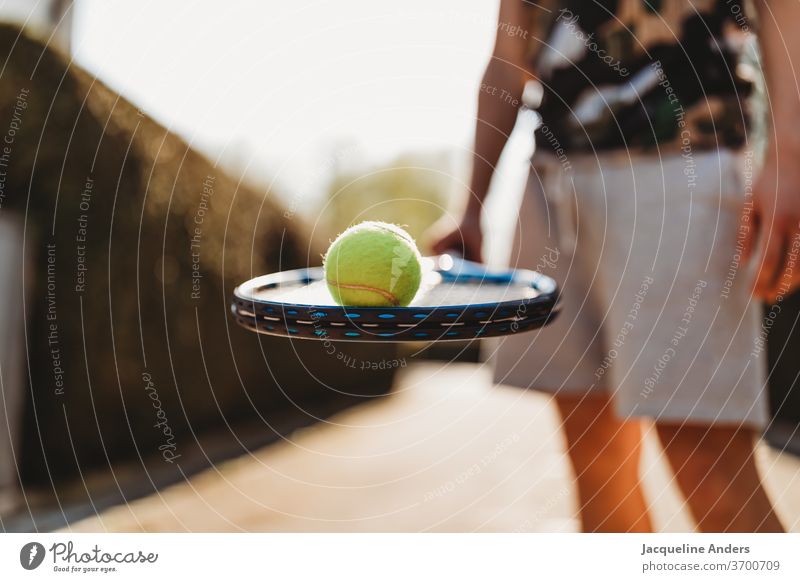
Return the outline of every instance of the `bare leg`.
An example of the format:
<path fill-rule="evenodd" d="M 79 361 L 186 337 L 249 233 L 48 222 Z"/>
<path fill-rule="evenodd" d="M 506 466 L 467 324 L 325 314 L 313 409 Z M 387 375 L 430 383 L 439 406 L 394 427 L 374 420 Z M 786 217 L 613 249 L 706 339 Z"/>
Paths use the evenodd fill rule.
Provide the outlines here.
<path fill-rule="evenodd" d="M 576 476 L 583 532 L 651 532 L 652 527 L 639 477 L 639 466 L 641 439 L 641 427 L 637 421 L 622 421 L 613 415 L 609 397 L 604 395 L 586 397 L 557 395 L 555 400 L 562 418 L 562 428 L 566 438 L 569 456 Z"/>
<path fill-rule="evenodd" d="M 784 530 L 761 483 L 754 457 L 754 432 L 750 429 L 707 426 L 680 426 L 658 423 L 657 431 L 679 486 L 683 493 L 700 530 L 706 532 L 780 532 Z"/>

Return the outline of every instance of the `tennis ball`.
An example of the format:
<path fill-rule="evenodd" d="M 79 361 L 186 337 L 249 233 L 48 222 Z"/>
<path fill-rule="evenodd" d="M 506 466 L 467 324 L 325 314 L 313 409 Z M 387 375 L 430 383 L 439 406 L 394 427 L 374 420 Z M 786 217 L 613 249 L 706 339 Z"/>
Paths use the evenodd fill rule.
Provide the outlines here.
<path fill-rule="evenodd" d="M 340 305 L 371 307 L 406 306 L 412 301 L 420 285 L 421 275 L 420 254 L 411 236 L 398 226 L 380 222 L 363 222 L 344 231 L 332 243 L 324 259 L 325 276 L 328 288 L 335 301 Z"/>

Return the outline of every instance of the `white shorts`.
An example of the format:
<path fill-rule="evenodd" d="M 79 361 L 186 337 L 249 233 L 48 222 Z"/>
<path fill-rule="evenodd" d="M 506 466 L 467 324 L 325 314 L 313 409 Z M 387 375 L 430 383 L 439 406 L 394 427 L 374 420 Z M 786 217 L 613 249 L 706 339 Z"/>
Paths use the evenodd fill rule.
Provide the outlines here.
<path fill-rule="evenodd" d="M 741 264 L 739 214 L 752 178 L 752 157 L 725 150 L 663 157 L 616 152 L 558 160 L 550 155 L 537 155 L 521 207 L 510 266 L 538 270 L 556 278 L 562 290 L 561 313 L 554 323 L 537 331 L 496 339 L 488 345 L 497 383 L 569 394 L 602 389 L 611 393 L 619 416 L 643 416 L 666 422 L 763 426 L 768 419 L 765 373 L 765 349 L 760 302 L 751 295 L 752 265 Z"/>

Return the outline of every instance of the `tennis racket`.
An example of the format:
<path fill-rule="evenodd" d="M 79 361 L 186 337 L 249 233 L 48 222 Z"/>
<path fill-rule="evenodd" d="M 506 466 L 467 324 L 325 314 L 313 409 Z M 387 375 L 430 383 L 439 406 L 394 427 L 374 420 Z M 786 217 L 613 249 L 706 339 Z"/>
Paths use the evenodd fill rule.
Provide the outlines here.
<path fill-rule="evenodd" d="M 432 341 L 453 341 L 505 335 L 533 330 L 545 325 L 557 315 L 558 291 L 556 282 L 551 278 L 533 271 L 525 270 L 492 271 L 479 264 L 448 255 L 423 258 L 423 281 L 413 301 L 408 307 L 354 307 L 336 305 L 327 288 L 322 267 L 286 271 L 258 277 L 242 284 L 234 290 L 231 307 L 232 313 L 238 324 L 254 332 L 271 335 L 314 340 L 385 342 Z"/>

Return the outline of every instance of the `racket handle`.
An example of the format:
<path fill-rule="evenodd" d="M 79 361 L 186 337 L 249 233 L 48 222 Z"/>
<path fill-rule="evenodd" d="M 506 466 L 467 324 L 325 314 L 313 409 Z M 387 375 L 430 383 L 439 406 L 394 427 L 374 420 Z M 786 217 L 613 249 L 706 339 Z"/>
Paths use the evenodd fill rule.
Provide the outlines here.
<path fill-rule="evenodd" d="M 490 271 L 482 264 L 466 260 L 456 253 L 447 253 L 434 258 L 434 267 L 445 280 L 454 281 L 471 279 L 478 280 L 485 282 L 509 284 L 517 278 L 517 272 L 513 270 Z"/>

